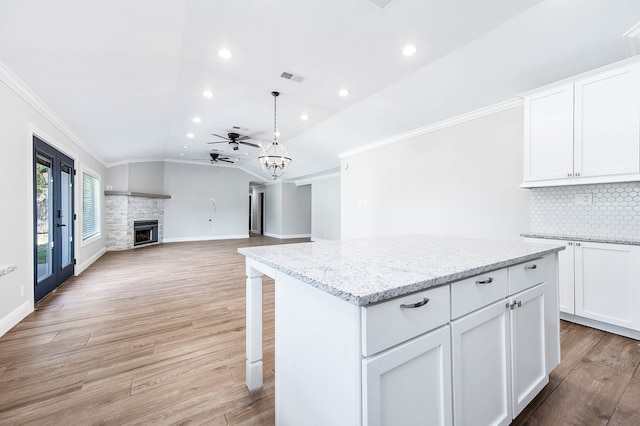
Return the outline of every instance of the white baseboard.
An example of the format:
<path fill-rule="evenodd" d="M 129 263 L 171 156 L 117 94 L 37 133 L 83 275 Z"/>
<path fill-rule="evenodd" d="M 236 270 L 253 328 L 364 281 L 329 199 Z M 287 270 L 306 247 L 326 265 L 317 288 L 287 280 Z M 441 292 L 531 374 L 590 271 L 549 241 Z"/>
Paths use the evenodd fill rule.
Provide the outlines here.
<path fill-rule="evenodd" d="M 296 234 L 284 235 L 276 234 L 265 232 L 264 235 L 268 237 L 280 239 L 289 239 L 306 238 L 310 238 L 312 234 Z"/>
<path fill-rule="evenodd" d="M 327 241 L 329 240 L 324 238 L 314 237 L 312 235 L 311 240 L 312 242 Z"/>
<path fill-rule="evenodd" d="M 0 319 L 0 336 L 4 335 L 8 331 L 22 320 L 34 310 L 33 301 L 26 301 L 12 312 L 4 318 Z"/>
<path fill-rule="evenodd" d="M 217 240 L 240 239 L 244 239 L 249 238 L 249 234 L 229 235 L 207 236 L 190 237 L 186 237 L 164 238 L 163 242 L 167 243 L 174 242 L 181 242 L 200 241 Z"/>
<path fill-rule="evenodd" d="M 79 275 L 90 266 L 104 254 L 107 250 L 106 248 L 102 248 L 102 249 L 88 259 L 84 262 L 76 266 L 74 270 L 74 275 L 77 276 Z"/>
<path fill-rule="evenodd" d="M 640 340 L 640 332 L 619 326 L 609 324 L 595 320 L 561 312 L 560 313 L 560 319 L 575 323 L 589 327 L 620 335 L 631 338 L 636 340 Z"/>

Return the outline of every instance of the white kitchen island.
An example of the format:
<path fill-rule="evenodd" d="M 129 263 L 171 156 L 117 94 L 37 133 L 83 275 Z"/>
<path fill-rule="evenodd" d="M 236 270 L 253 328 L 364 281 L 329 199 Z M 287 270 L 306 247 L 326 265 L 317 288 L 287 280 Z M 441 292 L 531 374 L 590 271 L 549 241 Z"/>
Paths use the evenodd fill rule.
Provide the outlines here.
<path fill-rule="evenodd" d="M 275 365 L 276 425 L 470 425 L 509 424 L 548 382 L 548 374 L 560 361 L 557 285 L 557 253 L 564 246 L 421 236 L 401 236 L 344 241 L 329 241 L 238 249 L 246 258 L 247 283 L 247 386 L 251 391 L 262 387 L 262 274 L 275 278 Z"/>

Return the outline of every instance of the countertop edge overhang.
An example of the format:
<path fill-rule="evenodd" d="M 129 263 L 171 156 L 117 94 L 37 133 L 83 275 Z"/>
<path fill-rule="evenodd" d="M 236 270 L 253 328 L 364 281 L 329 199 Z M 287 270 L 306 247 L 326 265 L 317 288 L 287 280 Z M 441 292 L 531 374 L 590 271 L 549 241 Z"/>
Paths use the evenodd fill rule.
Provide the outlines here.
<path fill-rule="evenodd" d="M 540 258 L 552 253 L 564 250 L 564 246 L 539 245 L 526 253 L 498 258 L 493 261 L 469 267 L 456 268 L 445 273 L 431 273 L 425 272 L 421 278 L 419 272 L 413 271 L 407 274 L 406 280 L 401 276 L 397 277 L 397 284 L 390 288 L 368 290 L 356 293 L 341 285 L 340 280 L 329 277 L 322 279 L 316 277 L 321 274 L 316 274 L 313 266 L 300 268 L 294 268 L 285 261 L 276 261 L 273 256 L 255 253 L 256 249 L 268 252 L 270 248 L 291 246 L 304 246 L 327 243 L 326 241 L 285 245 L 239 248 L 238 252 L 249 258 L 302 281 L 310 285 L 355 305 L 365 306 L 381 302 L 431 288 L 459 281 L 464 279 Z M 360 278 L 363 283 L 369 282 L 376 273 L 370 275 L 364 274 Z M 530 247 L 537 246 L 531 243 L 518 243 Z M 393 256 L 393 252 L 391 251 L 384 255 Z M 514 242 L 508 242 L 504 243 L 513 246 Z M 308 264 L 312 265 L 314 260 L 310 259 Z M 389 270 L 384 272 L 390 274 L 394 270 Z M 362 263 L 366 264 L 367 260 L 363 258 Z M 381 265 L 373 265 L 374 269 Z M 438 241 L 445 241 L 441 237 Z M 491 244 L 499 244 L 498 241 Z M 453 241 L 459 239 L 449 239 Z"/>
<path fill-rule="evenodd" d="M 640 245 L 640 239 L 624 239 L 614 238 L 592 237 L 586 237 L 573 234 L 574 235 L 566 234 L 555 234 L 533 233 L 524 233 L 520 236 L 527 238 L 552 239 L 557 240 L 572 241 L 589 242 L 609 244 L 634 245 Z"/>

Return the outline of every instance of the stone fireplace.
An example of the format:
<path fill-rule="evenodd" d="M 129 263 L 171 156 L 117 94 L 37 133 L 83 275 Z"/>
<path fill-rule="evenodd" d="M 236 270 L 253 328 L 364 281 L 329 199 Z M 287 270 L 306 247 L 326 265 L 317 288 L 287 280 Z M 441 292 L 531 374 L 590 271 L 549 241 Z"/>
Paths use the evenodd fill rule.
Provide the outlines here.
<path fill-rule="evenodd" d="M 157 244 L 163 242 L 164 208 L 164 201 L 171 196 L 119 191 L 105 191 L 106 206 L 105 210 L 106 226 L 106 243 L 108 251 L 125 250 L 151 244 Z"/>

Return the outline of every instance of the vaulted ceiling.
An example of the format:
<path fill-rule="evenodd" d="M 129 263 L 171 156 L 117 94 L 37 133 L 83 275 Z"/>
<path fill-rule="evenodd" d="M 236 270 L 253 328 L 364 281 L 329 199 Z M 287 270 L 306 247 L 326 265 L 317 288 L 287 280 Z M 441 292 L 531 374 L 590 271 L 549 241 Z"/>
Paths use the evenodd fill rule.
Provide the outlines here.
<path fill-rule="evenodd" d="M 155 160 L 207 161 L 210 149 L 231 150 L 227 144 L 206 144 L 231 131 L 250 136 L 255 143 L 268 144 L 273 134 L 273 99 L 269 92 L 278 90 L 278 130 L 294 161 L 287 176 L 294 178 L 334 169 L 340 165 L 337 154 L 517 96 L 521 92 L 628 57 L 622 35 L 640 21 L 640 1 L 631 0 L 394 0 L 384 9 L 369 0 L 84 0 L 0 0 L 0 61 L 42 99 L 71 128 L 81 142 L 105 165 L 126 161 Z M 262 176 L 256 160 L 259 149 L 241 146 L 238 166 Z M 281 78 L 283 71 L 302 76 L 302 83 Z M 416 46 L 416 54 L 406 57 L 401 52 L 407 43 Z M 228 49 L 232 56 L 226 59 L 219 56 L 220 49 Z M 340 89 L 348 89 L 349 96 L 339 96 Z M 213 96 L 202 96 L 207 89 Z"/>

